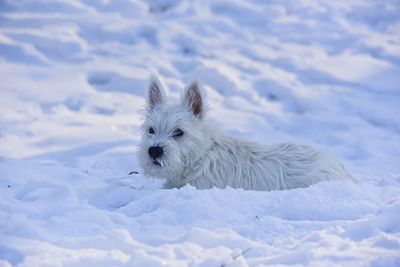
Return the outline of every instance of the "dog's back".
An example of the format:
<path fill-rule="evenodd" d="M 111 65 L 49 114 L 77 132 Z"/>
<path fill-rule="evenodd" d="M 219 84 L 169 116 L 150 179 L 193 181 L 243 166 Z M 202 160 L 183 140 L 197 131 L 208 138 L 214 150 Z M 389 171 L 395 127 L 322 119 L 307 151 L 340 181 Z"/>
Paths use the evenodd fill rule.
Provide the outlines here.
<path fill-rule="evenodd" d="M 221 136 L 214 139 L 213 147 L 204 156 L 201 166 L 190 174 L 192 178 L 189 183 L 195 187 L 204 189 L 214 187 L 223 188 L 227 186 L 235 188 L 241 188 L 253 190 L 279 190 L 306 187 L 321 181 L 338 180 L 354 180 L 345 170 L 340 162 L 333 157 L 309 146 L 287 143 L 283 143 L 271 145 L 262 145 L 238 140 L 225 136 Z"/>

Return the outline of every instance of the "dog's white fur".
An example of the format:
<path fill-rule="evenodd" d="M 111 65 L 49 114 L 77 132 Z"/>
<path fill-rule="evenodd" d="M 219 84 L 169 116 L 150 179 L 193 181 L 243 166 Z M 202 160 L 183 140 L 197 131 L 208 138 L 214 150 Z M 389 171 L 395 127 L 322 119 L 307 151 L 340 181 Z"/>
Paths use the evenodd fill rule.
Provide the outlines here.
<path fill-rule="evenodd" d="M 270 145 L 264 145 L 243 141 L 229 137 L 208 126 L 204 118 L 204 99 L 200 88 L 197 83 L 193 83 L 187 87 L 180 103 L 167 103 L 165 92 L 161 83 L 157 77 L 152 76 L 147 98 L 146 118 L 142 126 L 143 134 L 139 147 L 138 156 L 139 162 L 144 171 L 145 175 L 160 178 L 166 178 L 165 188 L 177 188 L 189 184 L 199 189 L 205 189 L 215 187 L 222 188 L 229 187 L 253 190 L 278 190 L 304 187 L 322 181 L 346 179 L 352 180 L 351 176 L 347 173 L 340 162 L 333 157 L 309 146 L 285 143 Z M 154 160 L 149 154 L 150 146 L 160 146 L 165 153 L 159 158 Z M 177 129 L 184 131 L 182 136 L 173 136 Z M 149 133 L 149 128 L 153 128 L 154 132 Z"/>

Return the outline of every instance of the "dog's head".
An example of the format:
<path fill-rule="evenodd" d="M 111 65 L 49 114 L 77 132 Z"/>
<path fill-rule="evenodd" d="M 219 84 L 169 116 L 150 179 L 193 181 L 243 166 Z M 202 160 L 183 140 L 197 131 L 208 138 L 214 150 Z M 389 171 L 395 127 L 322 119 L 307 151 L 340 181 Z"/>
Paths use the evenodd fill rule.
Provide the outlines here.
<path fill-rule="evenodd" d="M 142 137 L 139 145 L 138 158 L 140 164 L 146 175 L 158 178 L 166 178 L 170 180 L 178 182 L 185 177 L 183 176 L 199 159 L 211 142 L 203 125 L 203 119 L 205 111 L 204 100 L 202 96 L 202 92 L 197 82 L 193 82 L 186 87 L 180 102 L 176 103 L 168 103 L 162 84 L 157 77 L 152 76 L 147 94 L 146 115 L 145 120 L 142 126 Z"/>

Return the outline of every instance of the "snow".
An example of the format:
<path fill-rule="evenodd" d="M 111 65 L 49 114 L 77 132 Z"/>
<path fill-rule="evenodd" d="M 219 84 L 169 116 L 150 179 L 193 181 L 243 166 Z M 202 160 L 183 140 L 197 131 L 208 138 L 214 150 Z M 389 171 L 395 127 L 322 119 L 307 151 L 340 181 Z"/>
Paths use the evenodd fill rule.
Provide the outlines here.
<path fill-rule="evenodd" d="M 216 1 L 64 0 L 22 1 L 2 0 L 0 7 L 0 266 L 304 266 L 400 266 L 400 132 L 400 2 L 396 0 L 380 1 Z M 152 69 L 161 74 L 171 97 L 178 97 L 185 83 L 195 78 L 202 80 L 208 97 L 209 119 L 230 135 L 266 144 L 287 141 L 314 145 L 337 156 L 358 182 L 324 182 L 307 188 L 283 191 L 261 192 L 227 189 L 198 190 L 189 186 L 176 190 L 160 190 L 161 181 L 143 177 L 135 156 L 143 116 L 144 92 Z"/>

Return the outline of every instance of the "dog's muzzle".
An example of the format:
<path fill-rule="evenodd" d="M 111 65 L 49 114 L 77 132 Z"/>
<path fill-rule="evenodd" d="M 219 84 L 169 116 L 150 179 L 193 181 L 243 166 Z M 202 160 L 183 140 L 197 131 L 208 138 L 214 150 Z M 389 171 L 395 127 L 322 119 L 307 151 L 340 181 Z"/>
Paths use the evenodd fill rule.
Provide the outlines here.
<path fill-rule="evenodd" d="M 163 155 L 164 151 L 162 147 L 158 146 L 151 146 L 150 148 L 149 146 L 148 152 L 150 156 L 153 160 L 155 160 L 159 158 Z"/>

